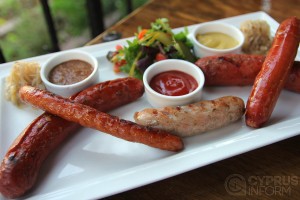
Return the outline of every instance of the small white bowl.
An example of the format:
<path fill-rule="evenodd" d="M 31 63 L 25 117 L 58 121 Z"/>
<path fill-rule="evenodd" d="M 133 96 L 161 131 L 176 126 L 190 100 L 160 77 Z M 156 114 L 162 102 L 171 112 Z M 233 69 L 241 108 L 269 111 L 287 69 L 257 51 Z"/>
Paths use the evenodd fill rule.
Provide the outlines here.
<path fill-rule="evenodd" d="M 149 66 L 145 71 L 143 75 L 143 81 L 145 89 L 145 92 L 148 102 L 154 107 L 176 106 L 189 104 L 200 100 L 202 96 L 202 89 L 204 85 L 205 80 L 204 75 L 200 68 L 193 64 L 187 61 L 175 59 L 169 59 L 157 62 Z M 180 71 L 184 72 L 194 77 L 198 84 L 198 86 L 195 90 L 190 93 L 184 95 L 178 96 L 169 96 L 161 94 L 152 89 L 149 84 L 152 78 L 156 75 L 163 72 L 168 71 L 174 71 L 172 70 Z"/>
<path fill-rule="evenodd" d="M 99 79 L 98 68 L 98 63 L 95 57 L 85 52 L 77 50 L 71 50 L 73 51 L 68 51 L 60 52 L 51 57 L 42 65 L 40 73 L 41 78 L 47 90 L 54 93 L 64 97 L 69 97 L 74 94 L 92 85 L 97 83 Z M 84 61 L 88 63 L 94 68 L 92 72 L 88 77 L 81 81 L 73 84 L 65 85 L 61 85 L 55 84 L 49 81 L 48 78 L 50 72 L 53 68 L 59 64 L 70 60 L 80 60 Z"/>
<path fill-rule="evenodd" d="M 244 36 L 242 32 L 236 27 L 233 26 L 229 24 L 218 22 L 206 22 L 208 23 L 204 23 L 200 24 L 194 28 L 188 36 L 191 41 L 193 44 L 194 53 L 196 56 L 200 58 L 208 56 L 219 55 L 232 54 L 236 54 L 241 53 L 242 49 L 242 46 L 244 42 Z M 196 37 L 199 34 L 209 33 L 207 32 L 217 32 L 226 34 L 232 37 L 238 41 L 238 45 L 232 48 L 224 49 L 217 49 L 208 47 L 204 45 L 199 42 L 198 41 Z"/>

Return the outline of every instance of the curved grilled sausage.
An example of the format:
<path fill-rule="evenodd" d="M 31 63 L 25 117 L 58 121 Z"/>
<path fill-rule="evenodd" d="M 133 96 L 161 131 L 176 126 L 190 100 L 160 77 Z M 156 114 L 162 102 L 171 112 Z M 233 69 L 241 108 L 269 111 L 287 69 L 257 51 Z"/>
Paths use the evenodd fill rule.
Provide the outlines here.
<path fill-rule="evenodd" d="M 243 86 L 252 85 L 257 75 L 261 69 L 266 56 L 258 55 L 236 54 L 228 54 L 230 55 L 216 56 L 212 56 L 204 57 L 196 61 L 196 65 L 202 70 L 205 76 L 205 86 Z M 300 93 L 300 61 L 294 61 L 292 70 L 288 78 L 284 88 L 291 91 L 295 92 Z"/>
<path fill-rule="evenodd" d="M 69 121 L 72 121 L 78 123 L 83 126 L 95 129 L 125 140 L 133 142 L 138 142 L 146 145 L 164 150 L 175 151 L 179 151 L 183 149 L 183 143 L 181 138 L 160 130 L 138 125 L 130 121 L 124 120 L 114 116 L 99 111 L 93 108 L 56 95 L 47 91 L 29 86 L 22 86 L 19 93 L 22 100 L 48 112 L 61 117 Z"/>
<path fill-rule="evenodd" d="M 263 64 L 262 68 L 256 78 L 250 95 L 247 102 L 246 109 L 246 124 L 251 127 L 258 128 L 262 126 L 267 122 L 271 115 L 273 111 L 281 91 L 285 84 L 292 69 L 292 65 L 294 61 L 296 55 L 300 40 L 300 20 L 295 17 L 290 17 L 281 23 L 277 31 L 272 45 Z"/>
<path fill-rule="evenodd" d="M 0 191 L 5 197 L 12 198 L 19 197 L 32 188 L 35 183 L 41 167 L 50 153 L 63 143 L 64 140 L 81 127 L 77 124 L 66 120 L 46 112 L 32 122 L 18 137 L 9 148 L 0 166 Z M 70 97 L 74 101 L 88 105 L 102 111 L 108 111 L 133 101 L 142 96 L 144 89 L 141 81 L 133 78 L 123 78 L 97 84 L 86 89 L 81 92 Z"/>
<path fill-rule="evenodd" d="M 243 116 L 245 109 L 244 101 L 241 98 L 233 96 L 226 96 L 214 100 L 210 100 L 202 101 L 192 104 L 182 106 L 170 107 L 158 108 L 156 109 L 152 108 L 148 108 L 141 111 L 135 113 L 134 116 L 136 123 L 146 126 L 157 128 L 168 131 L 176 135 L 183 137 L 191 136 L 222 127 L 239 119 Z"/>

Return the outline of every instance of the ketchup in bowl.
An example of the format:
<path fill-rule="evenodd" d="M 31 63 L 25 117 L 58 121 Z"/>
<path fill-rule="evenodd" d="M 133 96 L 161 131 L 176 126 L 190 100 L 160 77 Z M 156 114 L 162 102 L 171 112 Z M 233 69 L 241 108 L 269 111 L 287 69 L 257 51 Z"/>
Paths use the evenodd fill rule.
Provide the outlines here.
<path fill-rule="evenodd" d="M 168 71 L 160 73 L 156 75 L 151 79 L 150 83 L 150 87 L 157 92 L 164 95 L 171 96 L 179 96 L 184 95 L 190 93 L 195 90 L 198 86 L 198 84 L 196 80 L 190 75 L 184 72 L 179 71 L 175 70 L 170 70 L 172 71 Z"/>

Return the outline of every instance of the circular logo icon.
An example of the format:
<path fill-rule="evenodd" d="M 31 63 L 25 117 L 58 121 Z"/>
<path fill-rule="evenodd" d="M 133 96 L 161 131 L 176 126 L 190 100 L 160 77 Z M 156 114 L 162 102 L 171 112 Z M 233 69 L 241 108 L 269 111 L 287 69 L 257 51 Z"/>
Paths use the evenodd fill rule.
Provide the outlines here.
<path fill-rule="evenodd" d="M 226 178 L 225 183 L 224 185 L 227 192 L 231 195 L 237 196 L 241 196 L 246 195 L 246 181 L 244 177 L 239 174 L 233 174 L 231 175 L 230 175 Z"/>

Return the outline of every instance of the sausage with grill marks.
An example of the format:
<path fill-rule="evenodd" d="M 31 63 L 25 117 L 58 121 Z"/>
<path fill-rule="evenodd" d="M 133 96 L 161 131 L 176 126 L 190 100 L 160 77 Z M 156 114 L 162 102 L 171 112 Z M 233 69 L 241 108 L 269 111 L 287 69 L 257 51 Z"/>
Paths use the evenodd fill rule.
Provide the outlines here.
<path fill-rule="evenodd" d="M 83 126 L 91 128 L 110 134 L 114 136 L 128 141 L 141 143 L 146 145 L 164 150 L 175 151 L 179 151 L 183 149 L 183 143 L 180 137 L 175 136 L 165 131 L 144 126 L 139 125 L 133 122 L 122 119 L 97 110 L 93 108 L 73 101 L 54 94 L 47 91 L 29 86 L 22 86 L 19 93 L 22 100 L 48 112 L 61 117 L 69 121 L 72 121 L 78 123 Z"/>
<path fill-rule="evenodd" d="M 134 116 L 136 123 L 143 125 L 152 127 L 157 128 L 168 131 L 172 133 L 181 137 L 185 137 L 195 135 L 219 128 L 223 127 L 233 122 L 239 120 L 243 116 L 245 109 L 244 101 L 241 98 L 233 96 L 226 96 L 213 100 L 206 100 L 202 101 L 192 104 L 181 106 L 169 106 L 161 108 L 147 108 L 135 113 Z"/>
<path fill-rule="evenodd" d="M 33 121 L 18 137 L 9 148 L 0 166 L 0 191 L 6 198 L 13 198 L 20 197 L 33 187 L 35 183 L 41 168 L 49 154 L 62 144 L 71 134 L 75 132 L 81 127 L 77 123 L 71 122 L 49 113 L 45 112 Z M 142 81 L 132 78 L 121 78 L 110 81 L 103 82 L 90 87 L 70 97 L 73 101 L 91 106 L 102 111 L 108 111 L 133 101 L 142 96 L 144 89 Z"/>

